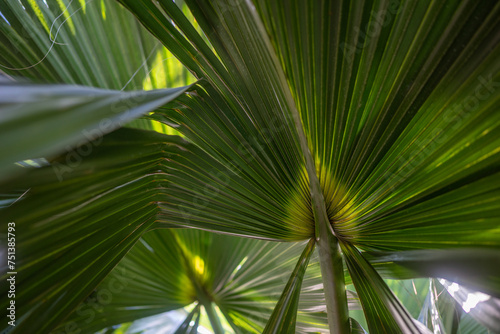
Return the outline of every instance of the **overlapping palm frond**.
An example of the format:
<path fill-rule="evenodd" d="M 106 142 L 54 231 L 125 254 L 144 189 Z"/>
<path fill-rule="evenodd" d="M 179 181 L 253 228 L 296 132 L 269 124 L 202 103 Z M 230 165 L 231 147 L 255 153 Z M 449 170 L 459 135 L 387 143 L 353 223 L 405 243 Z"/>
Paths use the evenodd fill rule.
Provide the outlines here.
<path fill-rule="evenodd" d="M 2 53 L 0 62 L 3 75 L 0 93 L 2 139 L 10 145 L 2 145 L 1 176 L 1 194 L 6 199 L 1 216 L 2 223 L 15 222 L 17 241 L 15 271 L 19 272 L 16 283 L 20 290 L 16 296 L 18 316 L 15 329 L 2 322 L 2 329 L 20 332 L 48 332 L 66 317 L 100 282 L 143 234 L 151 228 L 156 220 L 158 197 L 162 196 L 158 166 L 164 158 L 161 147 L 169 140 L 149 132 L 132 131 L 107 134 L 123 126 L 141 127 L 166 132 L 167 127 L 145 119 L 134 124 L 135 119 L 146 115 L 184 92 L 186 87 L 166 89 L 158 84 L 162 77 L 171 79 L 169 86 L 184 86 L 195 81 L 180 64 L 169 59 L 164 48 L 139 25 L 132 15 L 112 1 L 65 1 L 46 3 L 5 1 L 0 4 L 0 22 Z M 1 294 L 6 297 L 8 272 L 5 261 L 2 265 Z M 2 224 L 2 253 L 6 244 L 6 224 Z M 2 297 L 2 306 L 10 301 Z"/>
<path fill-rule="evenodd" d="M 0 57 L 7 67 L 27 67 L 42 58 L 55 38 L 49 23 L 59 15 L 67 19 L 62 36 L 75 47 L 65 50 L 56 43 L 45 61 L 20 73 L 32 79 L 91 85 L 103 88 L 166 88 L 168 79 L 150 74 L 145 68 L 155 65 L 161 74 L 165 52 L 157 43 L 162 43 L 194 76 L 180 75 L 184 85 L 199 81 L 169 103 L 151 91 L 155 103 L 136 127 L 164 132 L 168 125 L 187 139 L 146 131 L 121 129 L 110 134 L 59 184 L 50 173 L 61 158 L 49 156 L 76 144 L 78 128 L 52 136 L 53 145 L 28 143 L 12 162 L 43 157 L 48 165 L 30 169 L 24 178 L 3 183 L 10 193 L 32 189 L 5 212 L 22 227 L 25 272 L 23 302 L 21 329 L 31 328 L 32 323 L 49 332 L 90 293 L 141 235 L 152 228 L 194 228 L 232 235 L 214 236 L 199 231 L 151 231 L 120 265 L 138 275 L 128 291 L 117 295 L 91 323 L 80 314 L 71 316 L 75 323 L 92 330 L 185 306 L 197 300 L 202 306 L 189 311 L 189 324 L 205 309 L 215 332 L 222 330 L 210 301 L 214 301 L 235 332 L 312 332 L 324 330 L 326 312 L 331 332 L 364 331 L 349 315 L 344 283 L 354 283 L 370 332 L 424 333 L 444 328 L 453 331 L 462 326 L 455 316 L 449 325 L 434 293 L 437 283 L 433 281 L 419 321 L 414 310 L 406 310 L 404 298 L 382 278 L 404 279 L 430 276 L 447 279 L 491 296 L 488 317 L 479 320 L 493 329 L 499 317 L 493 306 L 500 292 L 497 270 L 489 264 L 498 259 L 500 199 L 500 91 L 500 4 L 495 1 L 341 1 L 187 0 L 183 10 L 173 1 L 119 0 L 152 35 L 148 35 L 122 8 L 81 2 L 65 3 L 69 11 L 43 5 L 2 3 L 2 47 L 11 50 Z M 298 247 L 231 238 L 235 236 L 300 243 L 288 268 L 292 275 L 278 284 L 258 285 L 255 281 L 279 254 L 278 247 Z M 274 251 L 255 259 L 255 273 L 243 266 L 231 279 L 252 282 L 232 287 L 226 274 L 235 270 L 251 243 L 264 243 Z M 311 311 L 311 296 L 323 291 L 308 280 L 308 274 L 323 280 L 326 298 L 318 302 L 316 314 L 308 319 L 300 311 L 294 324 L 299 293 Z M 175 269 L 155 268 L 149 247 L 167 254 L 177 251 L 183 256 L 171 260 Z M 78 36 L 80 30 L 99 32 L 101 44 L 121 36 L 97 51 L 89 36 Z M 13 127 L 2 121 L 12 132 L 11 138 L 26 136 L 22 122 Z M 273 300 L 260 299 L 266 289 L 281 287 Z M 210 246 L 220 237 L 235 254 L 224 254 L 220 245 Z M 94 123 L 108 117 L 104 112 L 87 113 Z M 114 62 L 107 74 L 90 72 L 86 67 L 106 69 L 106 63 Z M 321 257 L 306 265 L 315 243 Z M 23 23 L 32 22 L 28 40 L 21 35 Z M 252 319 L 257 308 L 265 308 L 266 319 Z M 71 115 L 82 102 L 73 99 L 66 115 Z M 117 27 L 132 29 L 133 43 Z M 138 289 L 148 287 L 143 300 L 135 299 Z M 443 316 L 427 319 L 424 314 L 438 310 Z M 119 54 L 135 47 L 129 60 Z M 49 273 L 46 278 L 33 274 L 42 268 Z M 153 291 L 160 291 L 166 300 L 160 303 Z M 111 237 L 96 236 L 104 228 Z M 45 288 L 39 299 L 27 300 Z M 215 295 L 202 294 L 204 285 Z M 104 286 L 113 280 L 112 274 L 103 281 Z M 159 276 L 162 271 L 171 273 L 171 278 Z M 179 330 L 193 330 L 185 324 Z M 52 125 L 50 118 L 37 114 Z M 62 271 L 72 274 L 63 279 Z M 51 148 L 42 152 L 41 145 Z"/>

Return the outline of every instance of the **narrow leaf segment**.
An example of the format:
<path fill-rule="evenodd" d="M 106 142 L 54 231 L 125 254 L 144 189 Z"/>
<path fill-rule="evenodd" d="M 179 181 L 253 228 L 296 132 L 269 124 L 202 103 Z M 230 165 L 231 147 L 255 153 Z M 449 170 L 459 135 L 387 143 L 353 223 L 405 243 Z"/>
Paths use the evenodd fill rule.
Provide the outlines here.
<path fill-rule="evenodd" d="M 294 334 L 296 321 L 298 304 L 303 278 L 315 245 L 315 240 L 311 239 L 302 253 L 278 302 L 264 330 L 263 334 Z"/>

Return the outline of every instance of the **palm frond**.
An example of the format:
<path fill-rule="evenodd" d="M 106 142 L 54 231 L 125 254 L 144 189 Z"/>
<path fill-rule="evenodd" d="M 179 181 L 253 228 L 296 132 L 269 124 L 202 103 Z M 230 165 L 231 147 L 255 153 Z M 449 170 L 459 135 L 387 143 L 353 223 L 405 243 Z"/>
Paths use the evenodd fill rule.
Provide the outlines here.
<path fill-rule="evenodd" d="M 69 318 L 59 326 L 59 332 L 66 327 L 74 327 L 86 332 L 95 332 L 104 328 L 189 306 L 194 303 L 201 307 L 201 297 L 209 298 L 209 303 L 217 306 L 236 333 L 261 333 L 270 317 L 296 261 L 300 260 L 303 243 L 278 243 L 249 239 L 242 239 L 190 229 L 157 229 L 147 233 L 143 237 L 85 301 L 80 304 Z M 297 318 L 297 333 L 307 333 L 311 330 L 324 332 L 327 325 L 324 310 L 324 302 L 316 300 L 315 308 L 311 309 L 308 300 L 321 293 L 321 278 L 313 267 L 318 265 L 311 264 L 311 271 L 303 277 L 303 291 L 299 301 L 300 284 L 295 290 L 295 312 L 289 313 Z M 195 316 L 196 306 L 186 318 Z M 306 271 L 307 263 L 303 262 L 302 270 Z M 312 256 L 312 249 L 310 244 L 308 255 Z"/>
<path fill-rule="evenodd" d="M 38 319 L 55 312 L 42 330 L 53 328 L 104 276 L 142 234 L 153 228 L 194 228 L 239 236 L 278 241 L 303 241 L 315 238 L 319 246 L 320 266 L 312 260 L 304 277 L 304 287 L 320 277 L 323 282 L 325 301 L 331 332 L 363 331 L 348 313 L 348 300 L 360 299 L 370 332 L 422 333 L 443 328 L 456 328 L 457 318 L 450 327 L 436 320 L 417 322 L 415 309 L 405 310 L 404 294 L 397 296 L 382 276 L 399 279 L 431 276 L 448 279 L 492 295 L 482 322 L 493 329 L 499 318 L 495 305 L 499 290 L 497 270 L 490 266 L 500 245 L 499 219 L 500 178 L 500 93 L 500 3 L 493 1 L 391 1 L 295 1 L 185 0 L 189 10 L 171 1 L 119 0 L 153 36 L 149 36 L 121 7 L 108 10 L 121 19 L 110 21 L 106 1 L 92 7 L 65 1 L 68 13 L 54 6 L 2 2 L 1 45 L 9 49 L 0 59 L 14 68 L 33 64 L 50 48 L 51 30 L 49 24 L 59 16 L 68 18 L 60 33 L 74 48 L 53 47 L 46 60 L 22 72 L 34 79 L 120 89 L 132 78 L 131 85 L 150 88 L 168 82 L 144 71 L 161 52 L 154 37 L 193 74 L 198 83 L 167 105 L 165 99 L 148 110 L 147 120 L 132 126 L 164 131 L 168 125 L 187 138 L 162 136 L 138 130 L 119 130 L 107 136 L 111 139 L 81 164 L 67 181 L 57 185 L 47 166 L 30 170 L 26 177 L 8 184 L 9 195 L 33 189 L 5 211 L 26 230 L 26 272 L 60 256 L 53 263 L 69 274 L 71 265 L 61 265 L 87 246 L 103 218 L 127 219 L 125 226 L 113 221 L 106 229 L 126 240 L 111 250 L 107 248 L 120 238 L 96 239 L 99 246 L 91 247 L 87 254 L 106 248 L 106 258 L 87 267 L 91 281 L 79 287 L 80 276 L 73 272 L 67 282 L 58 276 L 61 286 L 77 289 L 76 297 L 68 297 L 63 287 L 39 305 L 27 302 L 37 289 L 53 287 L 49 281 L 26 277 L 24 300 Z M 262 285 L 261 290 L 239 293 L 253 284 L 219 290 L 225 298 L 210 300 L 197 279 L 192 255 L 204 248 L 199 236 L 179 243 L 184 232 L 170 231 L 182 256 L 178 265 L 193 285 L 172 288 L 173 299 L 155 308 L 131 309 L 104 325 L 132 319 L 194 302 L 187 290 L 194 292 L 216 331 L 221 331 L 215 301 L 233 329 L 261 333 L 268 318 L 251 318 L 262 305 L 256 296 L 276 284 Z M 137 47 L 131 60 L 120 60 L 120 47 L 98 46 L 88 38 L 88 32 L 108 28 L 99 41 L 125 44 L 123 36 L 111 41 L 121 27 L 133 30 Z M 62 152 L 56 145 L 40 154 L 41 147 L 31 143 L 22 149 L 31 152 L 8 163 L 41 157 L 40 164 L 59 162 L 47 155 Z M 53 243 L 54 253 L 36 253 L 54 232 L 41 228 L 48 225 L 73 237 Z M 295 327 L 302 332 L 313 331 L 316 319 L 324 330 L 324 309 Z M 274 315 L 296 305 L 298 289 L 286 290 L 283 298 L 293 296 L 293 303 L 279 302 Z M 421 313 L 440 310 L 432 289 Z M 213 271 L 228 274 L 236 263 L 216 252 L 226 263 Z M 109 75 L 85 70 L 85 66 L 98 69 L 115 60 Z M 55 139 L 70 143 L 78 127 Z M 242 280 L 266 276 L 238 270 Z M 50 206 L 36 210 L 35 200 L 44 198 Z M 26 134 L 20 125 L 11 130 L 16 139 Z M 89 265 L 90 256 L 75 257 L 74 263 Z M 205 282 L 209 286 L 226 279 L 215 275 Z M 358 294 L 346 293 L 345 283 L 353 283 Z M 80 5 L 87 16 L 69 15 Z M 300 297 L 311 310 L 306 287 Z M 19 35 L 27 23 L 29 39 Z M 271 315 L 275 302 L 266 306 L 266 316 Z M 82 222 L 78 236 L 73 220 Z M 71 194 L 67 204 L 59 194 Z M 32 327 L 24 320 L 20 330 Z M 135 226 L 137 232 L 121 235 Z M 72 33 L 84 29 L 86 36 Z M 348 271 L 341 270 L 344 260 Z M 191 319 L 200 315 L 194 310 Z"/>
<path fill-rule="evenodd" d="M 55 160 L 43 167 L 33 168 L 18 178 L 2 185 L 5 190 L 25 189 L 26 193 L 12 205 L 2 210 L 2 221 L 16 223 L 17 257 L 15 270 L 19 272 L 16 283 L 19 292 L 16 297 L 18 321 L 15 330 L 21 332 L 48 332 L 71 312 L 107 275 L 143 234 L 155 226 L 158 209 L 157 203 L 167 192 L 163 169 L 164 153 L 174 154 L 184 142 L 180 137 L 130 129 L 120 129 L 104 137 L 99 145 L 93 145 L 92 152 L 78 163 L 72 166 L 61 181 L 54 169 L 57 163 L 64 163 L 68 156 L 78 154 L 78 148 L 62 156 L 62 161 Z M 6 280 L 8 271 L 4 263 L 3 268 L 1 291 L 6 294 L 9 287 Z M 7 224 L 2 224 L 2 245 L 6 245 Z M 8 299 L 1 299 L 2 307 L 7 307 Z M 44 210 L 38 210 L 40 203 L 45 203 Z"/>
<path fill-rule="evenodd" d="M 29 78 L 33 81 L 74 84 L 117 90 L 131 90 L 174 87 L 192 83 L 192 77 L 161 44 L 144 29 L 131 14 L 112 0 L 94 1 L 78 1 L 64 0 L 48 2 L 1 0 L 0 6 L 3 18 L 0 19 L 0 46 L 3 52 L 0 56 L 0 71 L 12 76 Z"/>
<path fill-rule="evenodd" d="M 0 82 L 0 106 L 2 110 L 2 118 L 0 122 L 0 140 L 11 145 L 2 146 L 0 164 L 1 180 L 6 180 L 26 170 L 15 166 L 17 162 L 39 158 L 50 158 L 77 147 L 74 156 L 62 164 L 54 165 L 54 169 L 60 180 L 64 179 L 64 174 L 91 152 L 95 146 L 100 144 L 104 135 L 144 115 L 165 104 L 185 92 L 187 87 L 147 91 L 123 92 L 68 85 L 48 85 L 11 82 Z"/>

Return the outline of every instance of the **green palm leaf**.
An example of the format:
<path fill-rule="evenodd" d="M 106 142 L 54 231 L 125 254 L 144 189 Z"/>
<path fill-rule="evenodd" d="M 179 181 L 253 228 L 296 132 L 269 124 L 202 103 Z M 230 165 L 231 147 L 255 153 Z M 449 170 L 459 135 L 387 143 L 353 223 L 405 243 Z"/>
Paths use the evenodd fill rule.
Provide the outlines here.
<path fill-rule="evenodd" d="M 294 266 L 294 262 L 298 260 L 303 244 L 274 243 L 250 239 L 241 239 L 189 229 L 163 229 L 148 232 L 100 285 L 55 332 L 62 331 L 66 328 L 78 328 L 85 332 L 95 332 L 104 328 L 181 308 L 195 303 L 199 305 L 187 316 L 186 325 L 190 322 L 195 315 L 198 306 L 203 305 L 205 310 L 212 305 L 218 307 L 236 333 L 261 333 L 266 324 Z M 323 331 L 326 325 L 326 319 L 318 309 L 318 300 L 315 304 L 316 309 L 310 310 L 307 299 L 321 292 L 321 278 L 311 263 L 311 270 L 304 277 L 304 286 L 308 288 L 302 294 L 300 303 L 295 304 L 295 311 L 290 315 L 297 316 L 297 305 L 299 310 L 298 317 L 297 332 L 305 334 L 312 325 Z M 304 263 L 302 274 L 301 279 L 308 264 Z M 310 257 L 313 251 L 309 244 L 308 251 Z M 296 293 L 296 302 L 300 302 Z M 301 291 L 299 286 L 295 293 Z"/>
<path fill-rule="evenodd" d="M 397 333 L 397 332 L 410 333 L 426 333 L 422 329 L 410 315 L 404 307 L 394 295 L 372 266 L 368 262 L 358 250 L 351 246 L 342 245 L 342 249 L 346 259 L 346 263 L 359 296 L 366 316 L 369 328 L 371 332 Z"/>
<path fill-rule="evenodd" d="M 265 327 L 263 333 L 296 333 L 295 325 L 302 280 L 315 245 L 315 240 L 311 239 L 304 250 L 283 292 L 283 293 Z"/>
<path fill-rule="evenodd" d="M 0 171 L 4 180 L 24 170 L 16 167 L 15 162 L 36 158 L 55 156 L 78 146 L 73 156 L 62 163 L 53 164 L 53 168 L 59 180 L 63 180 L 66 174 L 85 157 L 92 152 L 94 146 L 100 145 L 104 135 L 133 120 L 165 104 L 185 92 L 186 88 L 180 88 L 149 91 L 122 92 L 67 85 L 38 85 L 25 83 L 4 82 L 0 84 L 0 106 L 2 110 L 2 120 L 0 124 L 0 140 L 14 144 L 2 147 L 1 154 Z M 29 138 L 18 129 L 23 128 L 30 133 Z M 55 129 L 47 134 L 49 128 Z"/>
<path fill-rule="evenodd" d="M 463 311 L 471 316 L 478 322 L 493 332 L 497 331 L 500 325 L 500 299 L 486 295 L 486 294 L 468 289 L 457 284 L 443 279 L 438 279 L 441 284 L 459 305 L 463 310 Z"/>
<path fill-rule="evenodd" d="M 476 290 L 482 291 L 498 298 L 500 290 L 498 278 L 500 274 L 499 269 L 495 266 L 489 264 L 499 262 L 499 254 L 497 250 L 485 248 L 468 248 L 466 249 L 454 249 L 416 250 L 388 253 L 369 253 L 365 255 L 378 271 L 385 277 L 402 279 L 406 278 L 427 277 L 441 277 Z"/>
<path fill-rule="evenodd" d="M 131 220 L 107 226 L 116 235 L 126 227 L 163 228 L 197 228 L 231 235 L 278 241 L 317 240 L 320 259 L 309 264 L 301 293 L 310 311 L 313 306 L 307 296 L 308 274 L 323 280 L 325 299 L 318 303 L 321 313 L 307 316 L 297 330 L 311 333 L 327 312 L 330 332 L 363 331 L 349 315 L 354 294 L 346 293 L 345 283 L 353 282 L 371 332 L 420 333 L 447 327 L 442 323 L 417 322 L 414 307 L 404 308 L 404 294 L 395 294 L 382 277 L 401 279 L 429 276 L 448 279 L 498 297 L 499 288 L 496 270 L 489 265 L 500 246 L 499 222 L 500 120 L 500 61 L 500 6 L 499 2 L 449 1 L 288 1 L 186 0 L 187 8 L 170 1 L 119 0 L 153 36 L 146 35 L 124 10 L 96 4 L 82 19 L 67 20 L 62 37 L 73 42 L 75 49 L 54 48 L 47 60 L 23 72 L 34 80 L 60 81 L 120 89 L 125 78 L 132 78 L 133 87 L 156 88 L 170 83 L 157 76 L 165 70 L 152 60 L 166 52 L 155 45 L 157 38 L 193 75 L 199 82 L 167 105 L 163 99 L 136 127 L 165 132 L 171 126 L 187 140 L 134 130 L 120 130 L 107 136 L 110 141 L 90 156 L 62 187 L 46 176 L 56 160 L 34 143 L 22 148 L 29 154 L 11 162 L 41 157 L 42 168 L 30 169 L 25 178 L 9 182 L 6 191 L 9 195 L 33 189 L 5 211 L 33 234 L 25 272 L 50 259 L 61 266 L 57 253 L 35 253 L 48 243 L 48 232 L 37 225 L 42 218 L 70 234 L 73 219 L 83 222 L 82 229 L 91 234 L 105 217 Z M 10 67 L 32 65 L 50 46 L 50 22 L 64 12 L 56 7 L 0 3 L 8 23 L 2 22 L 2 47 L 10 49 L 0 59 Z M 40 318 L 55 314 L 42 330 L 53 328 L 105 275 L 143 232 L 133 233 L 99 265 L 85 255 L 77 259 L 97 272 L 73 299 L 63 293 L 50 295 L 49 309 L 32 313 Z M 156 312 L 184 306 L 193 301 L 182 294 L 191 289 L 217 332 L 222 331 L 217 312 L 190 265 L 203 237 L 197 237 L 180 249 L 181 258 L 177 266 L 193 285 L 171 287 L 169 301 L 157 304 Z M 259 302 L 241 307 L 242 295 L 229 288 L 225 293 L 234 293 L 234 303 L 222 298 L 217 305 L 233 329 L 259 333 L 269 319 L 251 320 Z M 70 30 L 96 31 L 105 26 L 115 33 L 102 32 L 103 42 L 111 41 L 123 23 L 136 32 L 132 60 L 120 60 L 120 48 L 100 46 L 97 59 L 88 47 L 94 43 Z M 286 290 L 267 326 L 281 328 L 278 315 L 287 313 L 292 330 L 300 284 Z M 102 325 L 137 319 L 152 313 L 155 307 L 130 310 Z M 482 323 L 494 329 L 498 318 L 493 297 Z M 83 70 L 85 64 L 100 68 L 116 59 L 109 73 L 92 75 Z M 50 283 L 42 278 L 41 283 L 26 283 L 25 300 Z M 68 249 L 68 260 L 77 251 L 71 239 L 59 240 L 54 249 Z M 440 309 L 430 293 L 422 314 Z M 300 283 L 305 264 L 286 281 Z M 51 205 L 38 210 L 34 200 L 46 197 Z M 24 121 L 12 128 L 13 135 L 22 138 Z M 225 267 L 213 271 L 224 273 L 235 267 L 229 256 Z M 22 25 L 30 24 L 28 40 L 20 35 Z M 76 288 L 79 277 L 75 272 L 67 282 Z M 157 67 L 156 76 L 136 68 Z M 71 194 L 69 205 L 62 202 L 61 195 Z M 83 4 L 65 4 L 73 11 Z M 275 303 L 264 312 L 270 317 Z M 157 275 L 151 264 L 149 278 Z M 104 246 L 107 252 L 117 237 Z M 187 317 L 199 317 L 198 310 Z M 111 14 L 122 19 L 110 21 Z"/>
<path fill-rule="evenodd" d="M 396 250 L 437 247 L 498 246 L 497 220 L 493 218 L 498 207 L 489 203 L 496 202 L 497 182 L 491 182 L 498 174 L 498 137 L 493 134 L 498 121 L 495 111 L 499 94 L 495 94 L 498 71 L 497 42 L 491 42 L 499 6 L 492 3 L 488 9 L 466 2 L 456 2 L 449 6 L 423 2 L 403 4 L 380 2 L 363 6 L 340 2 L 288 3 L 282 6 L 256 1 L 256 9 L 264 23 L 287 78 L 286 86 L 253 9 L 238 2 L 187 2 L 220 58 L 215 60 L 210 49 L 170 3 L 160 2 L 161 10 L 152 7 L 147 11 L 128 1 L 122 1 L 164 44 L 177 43 L 172 52 L 199 77 L 204 76 L 227 101 L 238 101 L 249 109 L 246 113 L 256 125 L 267 110 L 274 110 L 273 101 L 280 101 L 279 112 L 287 112 L 292 120 L 297 107 L 315 166 L 315 174 L 307 167 L 313 203 L 323 204 L 316 197 L 314 174 L 319 177 L 326 212 L 341 243 L 352 243 L 364 249 Z M 226 137 L 207 148 L 208 138 L 219 138 L 223 128 L 216 134 L 209 134 L 216 126 L 189 131 L 201 121 L 190 122 L 174 107 L 169 119 L 176 120 L 180 130 L 214 155 L 225 157 L 234 139 Z M 359 44 L 359 27 L 379 25 L 379 30 Z M 266 109 L 252 107 L 257 95 L 264 100 L 271 90 L 274 95 Z M 322 209 L 314 211 L 315 227 L 322 226 Z M 384 22 L 380 23 L 369 11 L 385 12 Z M 465 207 L 461 201 L 468 199 L 472 190 L 475 201 Z M 167 14 L 176 24 L 158 24 Z M 308 152 L 303 146 L 299 149 L 305 154 L 305 166 L 310 166 Z M 489 231 L 471 234 L 471 222 L 467 214 L 474 218 L 474 231 Z M 302 143 L 302 129 L 298 127 L 296 143 Z M 353 54 L 341 53 L 353 44 L 356 49 Z M 231 119 L 230 103 L 224 110 L 227 118 Z M 202 226 L 222 231 L 221 226 Z M 288 126 L 293 134 L 295 126 L 288 121 Z M 259 67 L 251 61 L 260 57 Z M 199 221 L 188 223 L 200 227 Z M 284 149 L 274 149 L 276 155 Z M 198 139 L 205 133 L 206 140 Z"/>
<path fill-rule="evenodd" d="M 155 222 L 156 207 L 150 202 L 162 194 L 148 184 L 149 180 L 158 179 L 154 165 L 159 161 L 156 150 L 165 139 L 147 135 L 143 132 L 124 132 L 102 139 L 108 133 L 124 125 L 169 132 L 168 128 L 148 120 L 133 121 L 183 93 L 186 89 L 122 92 L 123 90 L 165 88 L 165 80 L 171 85 L 193 82 L 187 71 L 121 7 L 110 1 L 92 2 L 62 1 L 57 3 L 43 4 L 20 2 L 1 2 L 1 36 L 2 54 L 0 62 L 2 71 L 14 77 L 22 75 L 36 81 L 62 82 L 117 89 L 113 91 L 80 86 L 40 85 L 2 80 L 2 139 L 14 144 L 2 148 L 2 192 L 22 195 L 15 205 L 2 212 L 2 220 L 17 222 L 20 251 L 24 258 L 17 263 L 21 276 L 17 281 L 24 291 L 18 295 L 18 320 L 17 331 L 48 331 L 63 319 L 109 272 L 145 231 L 149 230 Z M 41 199 L 50 206 L 49 210 L 35 210 Z M 127 200 L 127 205 L 121 208 L 115 201 Z M 2 282 L 2 291 L 8 287 Z M 110 219 L 113 224 L 103 224 Z"/>
<path fill-rule="evenodd" d="M 75 84 L 117 90 L 136 90 L 144 87 L 159 88 L 167 88 L 166 81 L 171 86 L 179 86 L 189 79 L 189 73 L 137 22 L 131 14 L 111 0 L 95 1 L 77 1 L 63 0 L 43 3 L 32 1 L 11 1 L 1 0 L 0 7 L 4 20 L 0 20 L 0 46 L 4 52 L 0 56 L 0 70 L 14 77 L 22 76 L 36 81 Z"/>
<path fill-rule="evenodd" d="M 92 291 L 144 233 L 154 227 L 158 208 L 154 203 L 165 195 L 166 190 L 162 184 L 164 177 L 161 172 L 164 151 L 175 152 L 184 141 L 177 136 L 170 137 L 153 132 L 128 129 L 121 129 L 105 137 L 80 164 L 75 165 L 61 182 L 54 171 L 53 164 L 31 169 L 20 178 L 3 185 L 1 189 L 27 189 L 26 194 L 15 203 L 3 210 L 2 219 L 16 224 L 17 251 L 16 269 L 19 273 L 16 283 L 19 291 L 16 295 L 18 321 L 15 330 L 20 332 L 33 331 L 47 332 L 68 315 L 74 307 Z M 5 262 L 2 272 L 1 290 L 5 296 L 9 288 L 6 280 L 8 276 Z M 1 227 L 3 240 L 7 238 L 7 223 Z M 45 210 L 37 210 L 40 202 L 46 203 Z M 2 299 L 2 306 L 7 307 L 8 299 Z M 70 151 L 68 155 L 77 154 L 77 151 Z M 63 155 L 63 161 L 68 157 Z"/>

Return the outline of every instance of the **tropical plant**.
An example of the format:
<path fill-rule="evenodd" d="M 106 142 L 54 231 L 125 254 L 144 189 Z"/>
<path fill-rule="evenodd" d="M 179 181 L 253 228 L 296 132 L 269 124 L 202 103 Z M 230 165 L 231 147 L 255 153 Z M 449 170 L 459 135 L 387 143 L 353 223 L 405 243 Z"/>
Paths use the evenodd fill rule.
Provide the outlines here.
<path fill-rule="evenodd" d="M 500 3 L 496 1 L 359 1 L 173 0 L 60 0 L 54 1 L 0 0 L 0 110 L 0 170 L 2 247 L 1 308 L 7 311 L 1 326 L 5 333 L 196 333 L 211 328 L 214 333 L 453 333 L 499 332 L 500 328 L 500 93 Z"/>

